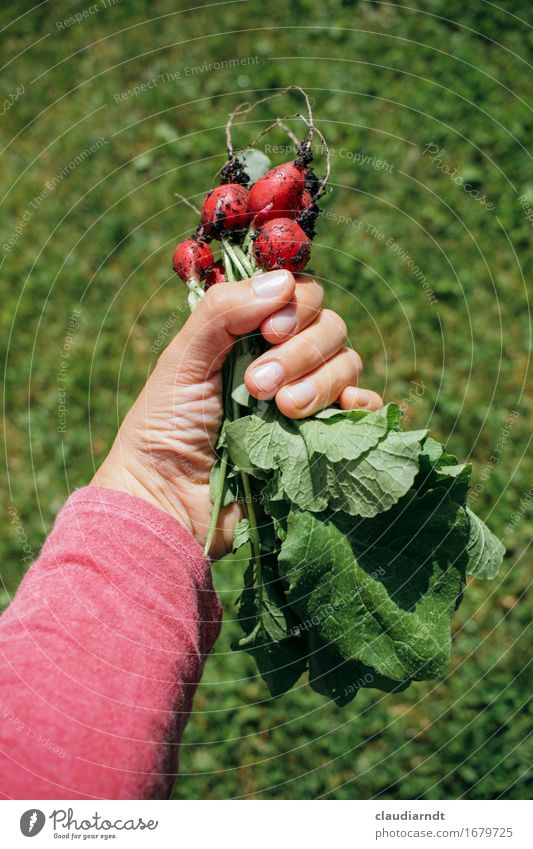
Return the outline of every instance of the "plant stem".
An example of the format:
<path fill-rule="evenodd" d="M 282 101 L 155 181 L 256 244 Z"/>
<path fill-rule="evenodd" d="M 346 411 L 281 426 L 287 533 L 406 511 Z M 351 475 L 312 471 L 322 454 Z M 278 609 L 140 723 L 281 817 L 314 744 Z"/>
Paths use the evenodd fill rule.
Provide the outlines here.
<path fill-rule="evenodd" d="M 259 535 L 253 502 L 253 495 L 248 474 L 240 469 L 240 475 L 243 488 L 246 506 L 246 512 L 250 527 L 250 533 L 252 552 L 252 559 L 255 569 L 258 586 L 258 592 L 261 597 L 262 590 L 260 548 L 260 540 Z M 239 405 L 232 397 L 233 415 L 234 420 L 240 418 L 240 410 Z M 245 353 L 248 349 L 248 340 L 245 338 L 240 338 L 237 344 Z"/>
<path fill-rule="evenodd" d="M 243 246 L 243 251 L 246 245 L 246 257 L 248 262 L 252 268 L 252 274 L 258 271 L 258 267 L 257 263 L 253 254 L 253 234 L 251 230 L 249 230 L 250 236 L 249 240 L 245 239 Z"/>
<path fill-rule="evenodd" d="M 223 250 L 223 259 L 225 271 L 225 275 L 229 283 L 235 281 L 235 277 L 233 269 L 230 258 L 226 250 Z"/>
<path fill-rule="evenodd" d="M 252 241 L 253 233 L 252 227 L 251 226 L 247 232 L 242 244 L 242 250 L 247 256 L 247 252 L 251 242 Z"/>
<path fill-rule="evenodd" d="M 224 488 L 225 479 L 229 455 L 227 448 L 223 448 L 218 483 L 213 503 L 208 531 L 204 548 L 204 555 L 208 556 L 209 552 L 215 533 L 220 512 Z"/>
<path fill-rule="evenodd" d="M 245 265 L 241 261 L 237 254 L 234 246 L 229 242 L 225 240 L 222 240 L 223 247 L 225 252 L 227 253 L 238 272 L 241 274 L 243 279 L 247 277 L 249 273 Z"/>
<path fill-rule="evenodd" d="M 216 530 L 221 507 L 225 481 L 229 457 L 229 452 L 224 446 L 221 459 L 219 478 L 217 483 L 217 487 L 211 513 L 209 526 L 204 549 L 204 555 L 208 555 Z M 235 359 L 234 350 L 229 355 L 227 371 L 227 384 L 224 388 L 224 412 L 227 415 L 231 397 L 234 369 L 234 363 Z M 224 249 L 223 254 L 223 259 L 226 277 L 229 282 L 233 282 L 235 278 L 234 270 L 228 253 Z"/>
<path fill-rule="evenodd" d="M 233 249 L 237 258 L 240 263 L 244 268 L 247 275 L 251 275 L 254 271 L 254 268 L 248 257 L 240 247 L 236 246 L 232 246 Z"/>
<path fill-rule="evenodd" d="M 253 497 L 248 474 L 241 471 L 241 479 L 243 486 L 246 504 L 247 516 L 250 527 L 250 533 L 252 552 L 252 558 L 255 568 L 256 577 L 257 577 L 258 588 L 262 587 L 260 548 L 260 541 L 255 512 L 253 505 Z"/>
<path fill-rule="evenodd" d="M 252 559 L 260 599 L 262 592 L 262 584 L 260 550 L 260 540 L 255 512 L 253 504 L 253 495 L 249 477 L 247 473 L 240 469 L 240 475 L 246 507 L 246 512 L 250 527 L 250 533 L 252 552 Z M 227 240 L 223 240 L 223 257 L 226 279 L 231 283 L 242 274 L 243 279 L 254 270 L 250 261 L 241 250 L 230 244 Z M 235 420 L 241 417 L 240 406 L 232 396 L 233 388 L 234 363 L 238 353 L 249 351 L 249 343 L 247 338 L 240 338 L 235 344 L 230 356 L 225 389 L 226 407 L 226 415 L 229 415 L 229 409 L 231 405 L 231 418 Z M 221 459 L 220 472 L 204 552 L 208 553 L 215 531 L 221 506 L 223 492 L 229 457 L 229 453 L 225 447 Z"/>

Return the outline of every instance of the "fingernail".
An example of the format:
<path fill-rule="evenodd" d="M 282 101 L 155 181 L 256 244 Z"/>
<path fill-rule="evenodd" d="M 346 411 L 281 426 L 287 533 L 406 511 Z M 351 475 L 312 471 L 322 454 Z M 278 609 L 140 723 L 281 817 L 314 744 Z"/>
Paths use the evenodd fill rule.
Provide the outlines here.
<path fill-rule="evenodd" d="M 351 389 L 352 403 L 356 404 L 362 407 L 367 406 L 370 402 L 370 396 L 368 392 L 362 389 L 356 388 Z"/>
<path fill-rule="evenodd" d="M 282 368 L 277 362 L 271 362 L 257 367 L 253 372 L 253 378 L 256 385 L 262 392 L 273 393 L 281 383 L 284 377 L 284 373 Z"/>
<path fill-rule="evenodd" d="M 252 287 L 256 295 L 261 298 L 276 298 L 280 296 L 287 285 L 289 277 L 287 271 L 283 270 L 275 270 L 275 271 L 263 273 L 259 275 L 253 275 L 251 279 L 252 283 Z"/>
<path fill-rule="evenodd" d="M 316 398 L 316 389 L 314 384 L 310 380 L 305 380 L 284 390 L 287 394 L 287 395 L 297 408 L 303 408 L 309 405 Z"/>
<path fill-rule="evenodd" d="M 288 306 L 271 317 L 269 321 L 270 331 L 275 334 L 280 335 L 286 335 L 292 332 L 295 328 L 297 322 L 294 307 Z"/>

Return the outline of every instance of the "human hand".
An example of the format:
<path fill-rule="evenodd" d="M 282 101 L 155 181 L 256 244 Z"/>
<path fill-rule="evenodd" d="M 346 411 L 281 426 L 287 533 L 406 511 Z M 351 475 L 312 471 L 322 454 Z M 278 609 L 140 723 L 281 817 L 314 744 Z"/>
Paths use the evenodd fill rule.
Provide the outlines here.
<path fill-rule="evenodd" d="M 383 400 L 374 392 L 356 388 L 363 363 L 356 351 L 346 346 L 347 332 L 345 322 L 332 310 L 322 309 L 323 289 L 312 277 L 281 270 L 253 276 L 250 280 L 213 285 L 158 361 L 157 366 L 121 426 L 111 450 L 91 483 L 124 491 L 153 503 L 179 520 L 203 546 L 206 537 L 211 511 L 209 480 L 223 414 L 221 368 L 237 337 L 258 330 L 273 347 L 251 363 L 244 376 L 248 392 L 259 400 L 274 399 L 281 412 L 289 418 L 304 418 L 336 402 L 344 409 L 379 409 Z M 214 558 L 223 556 L 231 547 L 233 527 L 242 514 L 242 504 L 234 503 L 220 511 L 217 530 L 210 551 Z"/>

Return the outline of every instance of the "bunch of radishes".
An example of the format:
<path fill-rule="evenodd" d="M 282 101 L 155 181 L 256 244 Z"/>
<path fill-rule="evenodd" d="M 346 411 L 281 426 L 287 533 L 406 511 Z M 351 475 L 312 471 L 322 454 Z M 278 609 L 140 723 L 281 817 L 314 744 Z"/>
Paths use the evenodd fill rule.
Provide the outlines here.
<path fill-rule="evenodd" d="M 198 299 L 210 285 L 229 279 L 227 258 L 233 270 L 237 269 L 245 277 L 258 268 L 266 271 L 282 268 L 295 272 L 302 271 L 309 261 L 315 222 L 320 210 L 316 202 L 324 192 L 327 178 L 319 180 L 311 168 L 313 132 L 318 132 L 314 126 L 309 104 L 309 117 L 300 116 L 308 127 L 307 138 L 297 143 L 297 155 L 294 160 L 271 168 L 252 184 L 241 159 L 235 154 L 228 129 L 228 162 L 221 172 L 221 184 L 206 194 L 200 213 L 200 223 L 193 235 L 176 246 L 173 256 L 173 268 Z M 222 241 L 223 261 L 216 261 L 210 243 L 214 238 Z M 241 108 L 231 115 L 228 124 L 229 129 L 234 115 L 243 113 Z M 283 121 L 277 118 L 276 126 Z"/>

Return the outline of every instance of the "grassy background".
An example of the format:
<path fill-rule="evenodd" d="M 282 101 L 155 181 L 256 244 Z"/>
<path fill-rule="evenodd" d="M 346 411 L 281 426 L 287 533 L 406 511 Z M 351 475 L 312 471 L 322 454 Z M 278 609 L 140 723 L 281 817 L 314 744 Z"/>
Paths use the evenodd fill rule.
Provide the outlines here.
<path fill-rule="evenodd" d="M 36 552 L 70 489 L 85 484 L 110 445 L 120 419 L 142 385 L 155 357 L 148 351 L 167 320 L 175 331 L 183 320 L 183 290 L 168 270 L 171 245 L 194 226 L 193 215 L 173 194 L 201 197 L 223 160 L 223 126 L 227 112 L 250 95 L 297 82 L 312 94 L 319 125 L 335 150 L 331 187 L 313 253 L 312 269 L 325 283 L 329 305 L 342 313 L 366 362 L 366 383 L 403 404 L 409 427 L 426 426 L 474 465 L 475 508 L 504 541 L 509 552 L 500 578 L 492 584 L 472 583 L 456 619 L 452 669 L 444 682 L 419 683 L 394 697 L 367 690 L 341 711 L 303 684 L 279 701 L 271 702 L 249 659 L 230 653 L 239 565 L 228 560 L 214 569 L 225 607 L 224 629 L 197 694 L 183 746 L 175 798 L 514 798 L 532 794 L 528 777 L 527 652 L 523 634 L 533 608 L 523 597 L 527 582 L 527 549 L 533 528 L 530 453 L 531 393 L 526 386 L 530 339 L 527 283 L 531 279 L 532 231 L 519 196 L 533 204 L 533 164 L 527 149 L 533 128 L 532 22 L 530 0 L 509 0 L 502 11 L 495 4 L 437 0 L 402 7 L 393 2 L 232 2 L 185 11 L 186 3 L 100 0 L 99 4 L 47 2 L 24 14 L 19 2 L 4 2 L 0 11 L 2 70 L 2 135 L 1 342 L 5 364 L 7 482 L 2 494 L 2 604 L 7 604 L 23 573 L 21 539 L 11 521 L 14 506 L 31 550 Z M 64 433 L 58 433 L 58 374 L 72 309 L 80 309 L 78 329 L 73 330 L 65 385 L 67 413 Z M 273 112 L 266 107 L 239 136 L 245 142 Z M 409 261 L 418 265 L 437 299 L 431 304 Z M 466 193 L 442 168 L 462 175 L 479 197 Z M 120 93 L 157 79 L 146 91 L 121 99 Z M 201 67 L 231 59 L 245 60 L 239 67 Z M 82 9 L 95 9 L 78 23 L 63 21 Z M 441 149 L 440 164 L 424 151 L 431 143 Z M 504 428 L 511 411 L 520 412 L 512 428 Z M 266 142 L 285 144 L 281 134 Z M 5 248 L 17 227 L 21 233 Z"/>

